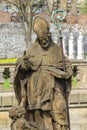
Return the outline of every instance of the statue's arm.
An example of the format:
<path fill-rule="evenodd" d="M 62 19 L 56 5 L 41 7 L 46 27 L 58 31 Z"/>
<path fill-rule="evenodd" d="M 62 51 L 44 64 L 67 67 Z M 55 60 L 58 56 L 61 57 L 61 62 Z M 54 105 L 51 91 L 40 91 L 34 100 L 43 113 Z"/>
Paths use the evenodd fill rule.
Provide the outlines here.
<path fill-rule="evenodd" d="M 66 79 L 70 78 L 71 76 L 72 78 L 73 72 L 72 66 L 70 61 L 67 61 L 66 66 L 66 72 L 67 74 Z"/>
<path fill-rule="evenodd" d="M 27 57 L 25 52 L 22 58 L 21 67 L 22 70 L 23 68 L 26 72 L 28 69 L 28 73 L 30 70 L 30 72 L 35 71 L 37 71 L 41 64 L 41 60 L 42 62 L 41 58 L 42 59 L 40 55 L 36 54 L 35 54 L 32 52 L 31 51 Z"/>

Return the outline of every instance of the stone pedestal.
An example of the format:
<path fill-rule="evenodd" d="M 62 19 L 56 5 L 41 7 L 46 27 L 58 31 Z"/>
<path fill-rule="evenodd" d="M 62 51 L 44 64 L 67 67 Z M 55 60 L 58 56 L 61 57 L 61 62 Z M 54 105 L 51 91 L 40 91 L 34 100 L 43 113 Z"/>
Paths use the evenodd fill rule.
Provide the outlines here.
<path fill-rule="evenodd" d="M 83 60 L 72 60 L 72 64 L 73 68 L 75 65 L 77 68 L 77 72 L 75 73 L 77 73 L 76 77 L 77 81 L 77 86 L 75 86 L 75 88 L 80 89 L 87 89 L 87 61 Z"/>

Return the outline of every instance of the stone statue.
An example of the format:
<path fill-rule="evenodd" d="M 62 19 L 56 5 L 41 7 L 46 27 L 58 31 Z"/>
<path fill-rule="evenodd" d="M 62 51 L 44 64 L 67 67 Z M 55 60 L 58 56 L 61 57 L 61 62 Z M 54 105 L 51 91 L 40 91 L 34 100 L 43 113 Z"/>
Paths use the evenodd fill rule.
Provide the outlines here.
<path fill-rule="evenodd" d="M 30 125 L 29 124 L 24 118 L 26 111 L 25 109 L 19 106 L 18 107 L 14 107 L 9 111 L 9 115 L 12 120 L 11 126 L 11 130 L 24 130 L 26 127 L 26 130 L 30 130 Z"/>
<path fill-rule="evenodd" d="M 41 17 L 37 16 L 34 20 L 33 25 L 33 29 L 36 34 L 37 34 L 37 38 L 35 42 L 29 50 L 30 51 L 25 52 L 22 58 L 18 60 L 16 66 L 14 82 L 14 88 L 17 100 L 18 100 L 19 106 L 25 108 L 26 110 L 26 117 L 25 117 L 28 122 L 34 122 L 38 125 L 40 130 L 67 130 L 68 125 L 67 116 L 66 96 L 65 89 L 65 83 L 67 80 L 67 88 L 68 96 L 70 92 L 71 88 L 70 83 L 72 82 L 70 81 L 72 74 L 72 67 L 70 62 L 65 56 L 65 64 L 66 72 L 63 71 L 63 62 L 62 58 L 61 47 L 54 43 L 53 42 L 51 38 L 51 34 L 49 31 L 49 25 L 47 21 Z"/>
<path fill-rule="evenodd" d="M 11 130 L 40 130 L 36 123 L 34 122 L 29 122 L 25 119 L 25 115 L 26 111 L 25 108 L 24 108 L 20 106 L 14 106 L 16 107 L 12 107 L 12 108 L 9 112 L 9 116 L 12 120 L 11 126 Z"/>

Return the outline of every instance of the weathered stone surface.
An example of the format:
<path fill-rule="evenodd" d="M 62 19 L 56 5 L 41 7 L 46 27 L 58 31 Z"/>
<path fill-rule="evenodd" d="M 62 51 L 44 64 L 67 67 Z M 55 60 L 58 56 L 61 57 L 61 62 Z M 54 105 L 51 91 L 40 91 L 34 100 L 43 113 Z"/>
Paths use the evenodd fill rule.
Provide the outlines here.
<path fill-rule="evenodd" d="M 87 126 L 87 109 L 85 108 L 75 108 L 77 109 L 74 108 L 72 109 L 70 109 L 70 114 L 71 126 L 71 130 L 86 130 Z"/>
<path fill-rule="evenodd" d="M 79 60 L 75 61 L 77 60 L 72 60 L 72 64 L 73 66 L 77 66 L 77 75 L 76 76 L 77 80 L 77 84 L 76 88 L 87 88 L 87 61 L 85 60 Z"/>
<path fill-rule="evenodd" d="M 17 106 L 18 104 L 16 97 L 15 99 L 15 94 L 10 92 L 3 92 L 5 93 L 0 93 L 0 110 L 4 110 L 4 109 L 7 110 L 11 107 L 13 106 Z M 6 108 L 7 108 L 8 109 L 6 109 Z"/>
<path fill-rule="evenodd" d="M 16 100 L 15 96 L 11 97 L 13 98 L 13 101 L 12 106 L 17 106 L 18 105 L 17 98 Z"/>
<path fill-rule="evenodd" d="M 0 108 L 2 104 L 2 100 L 0 96 Z"/>
<path fill-rule="evenodd" d="M 6 24 L 1 24 L 0 27 L 0 31 L 1 29 L 0 34 L 0 58 L 5 58 L 20 57 L 22 55 L 25 44 L 24 38 L 24 34 L 21 24 L 8 24 L 4 25 Z"/>
<path fill-rule="evenodd" d="M 10 127 L 11 121 L 9 117 L 9 113 L 7 112 L 0 112 L 0 130 L 10 130 Z"/>
<path fill-rule="evenodd" d="M 10 96 L 6 96 L 2 97 L 2 106 L 7 107 L 5 106 L 9 107 L 7 106 L 12 106 L 12 97 Z"/>
<path fill-rule="evenodd" d="M 75 103 L 79 104 L 83 103 L 87 103 L 87 90 L 72 90 L 69 98 L 69 103 L 73 104 L 71 103 L 75 104 Z"/>
<path fill-rule="evenodd" d="M 73 108 L 71 109 L 70 110 L 70 118 L 71 126 L 71 130 L 87 130 L 87 109 L 85 108 L 75 108 L 77 109 Z M 8 112 L 0 112 L 0 129 L 3 130 L 10 130 L 10 127 L 11 121 L 9 117 Z"/>
<path fill-rule="evenodd" d="M 77 92 L 78 93 L 74 92 L 71 92 L 69 99 L 69 103 L 79 103 L 79 93 Z"/>

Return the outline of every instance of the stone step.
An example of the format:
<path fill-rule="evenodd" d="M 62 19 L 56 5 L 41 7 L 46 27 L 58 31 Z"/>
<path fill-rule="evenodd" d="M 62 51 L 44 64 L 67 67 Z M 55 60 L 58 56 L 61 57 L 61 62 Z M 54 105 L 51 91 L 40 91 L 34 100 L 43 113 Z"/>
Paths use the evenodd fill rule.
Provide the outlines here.
<path fill-rule="evenodd" d="M 10 84 L 10 87 L 6 89 L 5 87 L 4 89 L 3 83 L 1 84 L 0 82 L 0 93 L 11 92 L 15 91 L 13 89 L 13 84 Z"/>
<path fill-rule="evenodd" d="M 17 105 L 17 100 L 16 100 L 14 92 L 6 92 L 4 93 L 0 93 L 0 105 L 1 109 L 2 109 L 6 107 L 9 108 L 7 107 L 11 107 Z"/>
<path fill-rule="evenodd" d="M 72 90 L 70 94 L 69 101 L 70 104 L 78 104 L 87 103 L 87 90 Z"/>

